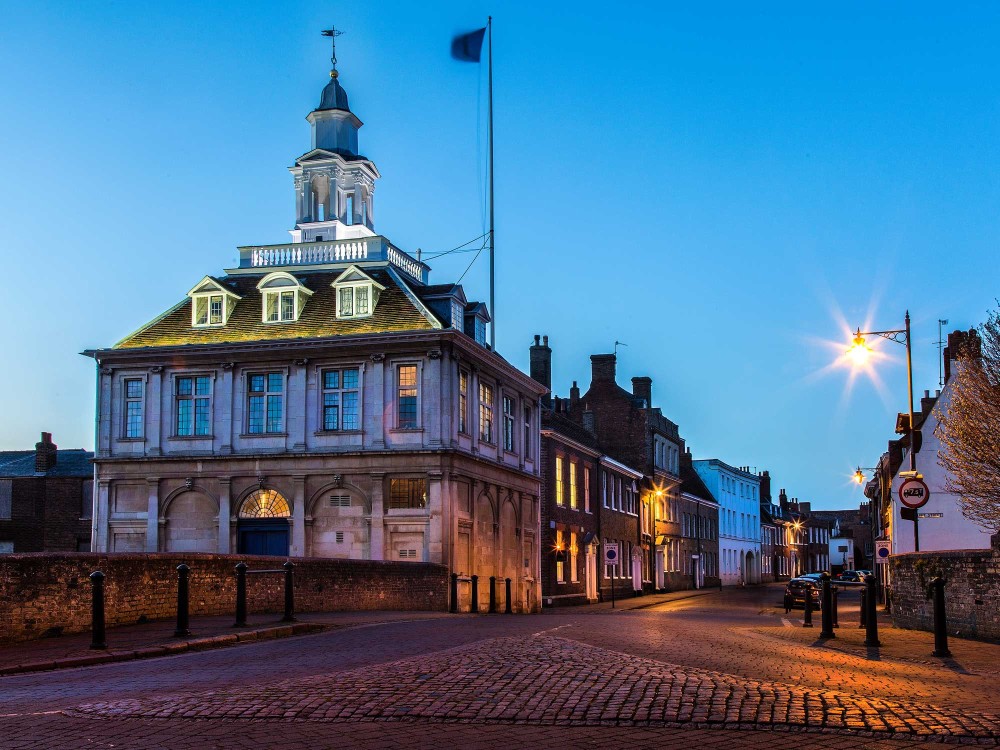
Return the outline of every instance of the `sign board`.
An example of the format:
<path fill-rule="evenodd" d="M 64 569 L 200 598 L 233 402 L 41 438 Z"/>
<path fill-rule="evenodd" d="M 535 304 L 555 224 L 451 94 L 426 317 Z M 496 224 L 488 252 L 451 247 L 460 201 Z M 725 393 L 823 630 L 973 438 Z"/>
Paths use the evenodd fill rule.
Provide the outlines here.
<path fill-rule="evenodd" d="M 875 560 L 877 564 L 887 564 L 889 559 L 891 550 L 890 551 L 891 541 L 876 541 Z"/>
<path fill-rule="evenodd" d="M 939 512 L 929 512 L 925 513 L 918 513 L 919 518 L 943 518 L 943 513 Z"/>
<path fill-rule="evenodd" d="M 605 563 L 610 565 L 617 564 L 619 560 L 619 546 L 617 542 L 608 542 L 604 544 L 604 557 Z"/>
<path fill-rule="evenodd" d="M 919 478 L 908 478 L 899 486 L 898 495 L 901 503 L 907 507 L 912 508 L 919 508 L 926 504 L 930 496 L 930 492 L 925 482 Z"/>

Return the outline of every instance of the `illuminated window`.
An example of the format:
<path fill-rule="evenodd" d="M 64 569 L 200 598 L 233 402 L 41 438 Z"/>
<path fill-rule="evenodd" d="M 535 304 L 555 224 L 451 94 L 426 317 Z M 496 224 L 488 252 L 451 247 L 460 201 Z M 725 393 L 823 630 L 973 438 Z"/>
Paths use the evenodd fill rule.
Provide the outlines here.
<path fill-rule="evenodd" d="M 515 424 L 514 417 L 514 401 L 511 397 L 505 396 L 502 398 L 503 420 L 503 446 L 505 451 L 512 452 L 514 449 L 514 428 Z"/>
<path fill-rule="evenodd" d="M 563 531 L 557 528 L 555 542 L 556 564 L 556 581 L 561 584 L 565 582 L 565 563 L 564 561 L 565 555 Z"/>
<path fill-rule="evenodd" d="M 486 443 L 494 443 L 494 426 L 493 417 L 494 407 L 493 400 L 494 396 L 492 386 L 480 381 L 479 388 L 479 392 L 480 440 Z"/>
<path fill-rule="evenodd" d="M 463 370 L 459 374 L 459 432 L 464 433 L 468 433 L 468 401 L 469 373 Z"/>
<path fill-rule="evenodd" d="M 243 518 L 277 518 L 290 516 L 290 508 L 286 499 L 273 489 L 261 489 L 255 491 L 248 496 L 241 506 L 239 516 Z"/>
<path fill-rule="evenodd" d="M 570 508 L 574 509 L 578 509 L 577 480 L 577 463 L 572 460 L 569 464 L 569 500 Z"/>
<path fill-rule="evenodd" d="M 555 492 L 556 504 L 562 507 L 565 503 L 564 494 L 563 471 L 563 460 L 562 456 L 556 456 L 555 465 Z"/>
<path fill-rule="evenodd" d="M 397 369 L 397 427 L 401 429 L 416 429 L 418 425 L 418 398 L 417 365 L 400 365 Z"/>
<path fill-rule="evenodd" d="M 389 509 L 421 509 L 427 506 L 427 484 L 426 479 L 395 478 L 390 480 Z"/>

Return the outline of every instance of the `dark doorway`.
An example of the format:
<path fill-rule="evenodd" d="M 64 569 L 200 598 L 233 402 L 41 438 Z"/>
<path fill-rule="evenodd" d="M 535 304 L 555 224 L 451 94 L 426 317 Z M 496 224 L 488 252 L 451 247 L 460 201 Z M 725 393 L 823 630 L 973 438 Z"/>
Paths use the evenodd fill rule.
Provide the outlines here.
<path fill-rule="evenodd" d="M 289 529 L 287 520 L 262 520 L 240 519 L 238 529 L 238 552 L 242 554 L 255 555 L 288 556 L 289 548 Z"/>

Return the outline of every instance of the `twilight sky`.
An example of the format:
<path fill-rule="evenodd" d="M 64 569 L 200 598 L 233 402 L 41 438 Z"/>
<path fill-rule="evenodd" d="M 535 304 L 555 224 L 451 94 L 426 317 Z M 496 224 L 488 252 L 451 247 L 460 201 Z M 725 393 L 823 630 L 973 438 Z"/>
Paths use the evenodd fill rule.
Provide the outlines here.
<path fill-rule="evenodd" d="M 236 245 L 286 242 L 295 216 L 289 164 L 309 147 L 308 114 L 327 80 L 329 46 L 318 32 L 332 23 L 347 30 L 338 43 L 339 70 L 353 109 L 364 122 L 360 148 L 383 173 L 375 195 L 375 228 L 406 250 L 432 256 L 484 233 L 485 69 L 449 60 L 449 38 L 495 14 L 498 350 L 524 370 L 532 333 L 547 333 L 554 350 L 554 390 L 565 396 L 574 378 L 586 390 L 592 353 L 610 352 L 619 339 L 619 383 L 629 389 L 632 375 L 652 376 L 654 403 L 676 422 L 695 455 L 770 470 L 777 487 L 822 508 L 855 507 L 863 495 L 848 479 L 855 465 L 873 466 L 906 403 L 904 347 L 884 343 L 874 378 L 827 366 L 847 348 L 846 326 L 900 327 L 907 307 L 913 314 L 916 394 L 938 387 L 937 320 L 950 319 L 949 329 L 977 325 L 998 296 L 1000 89 L 996 51 L 1000 4 L 801 4 L 635 4 L 624 17 L 605 3 L 577 3 L 558 12 L 541 3 L 300 2 L 62 3 L 0 1 L 0 243 L 9 294 L 0 340 L 9 365 L 0 371 L 0 449 L 30 448 L 45 429 L 61 447 L 93 447 L 94 363 L 77 352 L 111 344 L 175 303 L 204 275 L 234 265 Z M 432 261 L 432 282 L 454 281 L 465 271 L 474 254 L 454 254 Z M 470 298 L 489 298 L 485 253 L 463 279 Z"/>

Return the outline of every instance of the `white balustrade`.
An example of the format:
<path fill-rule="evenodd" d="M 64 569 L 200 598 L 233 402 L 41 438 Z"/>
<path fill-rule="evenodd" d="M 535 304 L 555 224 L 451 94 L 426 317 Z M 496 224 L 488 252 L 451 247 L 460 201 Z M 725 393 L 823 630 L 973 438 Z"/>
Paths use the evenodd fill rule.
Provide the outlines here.
<path fill-rule="evenodd" d="M 248 266 L 258 268 L 298 265 L 309 265 L 371 260 L 387 260 L 417 280 L 424 280 L 424 266 L 404 252 L 393 246 L 380 237 L 374 237 L 326 242 L 293 243 L 285 245 L 263 246 L 241 248 L 244 260 L 241 265 L 249 261 Z"/>

